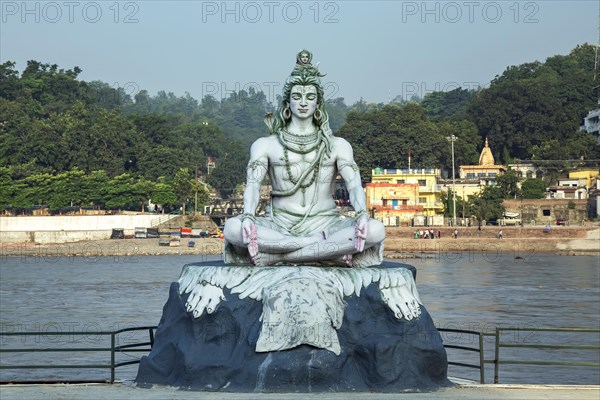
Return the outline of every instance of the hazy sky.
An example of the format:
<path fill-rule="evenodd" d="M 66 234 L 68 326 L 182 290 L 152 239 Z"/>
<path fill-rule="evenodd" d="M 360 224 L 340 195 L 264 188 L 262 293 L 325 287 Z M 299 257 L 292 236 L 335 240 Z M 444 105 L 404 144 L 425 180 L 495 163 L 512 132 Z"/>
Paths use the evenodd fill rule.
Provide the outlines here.
<path fill-rule="evenodd" d="M 407 98 L 414 94 L 421 96 L 430 91 L 485 86 L 508 66 L 536 60 L 543 61 L 549 56 L 567 53 L 579 43 L 599 43 L 599 0 L 521 1 L 254 1 L 234 2 L 210 1 L 2 1 L 0 5 L 1 16 L 0 39 L 0 62 L 15 61 L 20 72 L 31 59 L 70 68 L 78 66 L 84 71 L 79 77 L 87 81 L 100 80 L 112 85 L 124 87 L 131 95 L 143 88 L 153 95 L 160 90 L 172 91 L 179 96 L 187 92 L 198 99 L 209 93 L 219 99 L 231 91 L 252 86 L 262 89 L 270 99 L 281 92 L 283 82 L 293 68 L 297 51 L 305 47 L 314 53 L 313 63 L 320 62 L 320 70 L 325 73 L 326 93 L 329 97 L 344 97 L 348 105 L 362 97 L 369 102 L 386 102 L 397 95 Z"/>

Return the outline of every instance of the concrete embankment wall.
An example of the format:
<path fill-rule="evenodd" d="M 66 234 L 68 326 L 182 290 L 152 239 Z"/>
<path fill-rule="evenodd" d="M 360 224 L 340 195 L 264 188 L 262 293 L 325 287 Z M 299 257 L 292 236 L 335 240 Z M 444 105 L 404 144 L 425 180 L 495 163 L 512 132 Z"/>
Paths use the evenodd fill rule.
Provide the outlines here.
<path fill-rule="evenodd" d="M 500 227 L 485 227 L 480 231 L 475 227 L 458 227 L 459 234 L 458 239 L 451 239 L 452 228 L 440 228 L 442 240 L 435 240 L 413 239 L 414 228 L 398 228 L 386 229 L 387 234 L 385 248 L 387 256 L 394 258 L 394 252 L 398 255 L 426 253 L 448 253 L 459 252 L 492 254 L 503 253 L 512 253 L 516 256 L 525 257 L 543 253 L 548 253 L 578 255 L 600 255 L 600 228 L 596 226 L 584 227 L 575 227 L 553 226 L 550 232 L 545 232 L 544 227 L 502 227 L 504 238 L 500 240 L 497 237 Z"/>
<path fill-rule="evenodd" d="M 133 234 L 136 227 L 151 227 L 153 222 L 161 216 L 153 214 L 140 214 L 135 215 L 61 216 L 36 216 L 0 217 L 0 243 L 62 243 L 86 240 L 100 240 L 109 238 L 113 228 L 123 228 L 126 234 Z"/>

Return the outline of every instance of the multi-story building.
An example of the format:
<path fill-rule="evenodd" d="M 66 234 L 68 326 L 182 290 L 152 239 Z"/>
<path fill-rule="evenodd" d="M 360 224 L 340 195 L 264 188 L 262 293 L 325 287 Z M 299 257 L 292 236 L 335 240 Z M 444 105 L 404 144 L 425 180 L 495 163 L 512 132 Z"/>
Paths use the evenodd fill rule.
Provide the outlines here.
<path fill-rule="evenodd" d="M 598 212 L 600 209 L 600 179 L 597 179 L 594 185 L 589 192 L 588 207 L 588 215 L 591 220 L 599 216 Z"/>
<path fill-rule="evenodd" d="M 459 174 L 461 181 L 479 181 L 479 186 L 492 186 L 496 184 L 497 176 L 506 172 L 506 168 L 502 165 L 496 165 L 493 155 L 489 146 L 487 137 L 480 155 L 478 165 L 461 165 L 459 168 Z"/>
<path fill-rule="evenodd" d="M 410 223 L 415 220 L 425 220 L 430 225 L 437 224 L 433 218 L 442 214 L 444 207 L 440 199 L 442 189 L 438 182 L 441 170 L 428 168 L 422 169 L 385 169 L 377 168 L 372 171 L 372 182 L 366 185 L 367 206 L 374 212 L 374 217 L 386 222 L 386 218 L 396 218 L 396 222 L 389 221 L 390 225 Z"/>
<path fill-rule="evenodd" d="M 592 133 L 598 136 L 597 143 L 600 146 L 600 107 L 591 111 L 589 111 L 588 115 L 584 119 L 584 124 L 580 128 L 580 129 L 589 133 Z M 600 105 L 600 98 L 597 103 Z"/>
<path fill-rule="evenodd" d="M 477 165 L 459 165 L 459 178 L 454 181 L 451 179 L 447 179 L 441 182 L 443 191 L 452 192 L 454 185 L 456 190 L 456 195 L 460 197 L 463 201 L 467 201 L 470 197 L 479 193 L 484 186 L 492 186 L 496 184 L 496 178 L 500 175 L 507 171 L 503 165 L 496 165 L 493 155 L 489 146 L 488 139 L 486 139 Z M 457 205 L 457 214 L 461 214 L 459 205 Z"/>
<path fill-rule="evenodd" d="M 588 190 L 594 186 L 596 180 L 600 179 L 600 169 L 581 169 L 576 171 L 569 171 L 569 179 L 573 179 L 578 181 L 578 186 L 582 187 L 586 187 Z"/>
<path fill-rule="evenodd" d="M 600 170 L 596 169 L 582 169 L 584 170 L 571 171 L 568 178 L 558 178 L 557 185 L 548 187 L 547 198 L 564 199 L 574 199 L 583 200 L 589 198 L 589 194 L 594 187 L 595 183 L 600 177 Z"/>
<path fill-rule="evenodd" d="M 545 173 L 545 168 L 541 166 L 531 163 L 521 163 L 515 162 L 517 163 L 509 164 L 507 165 L 510 170 L 514 170 L 517 174 L 520 179 L 542 179 Z"/>

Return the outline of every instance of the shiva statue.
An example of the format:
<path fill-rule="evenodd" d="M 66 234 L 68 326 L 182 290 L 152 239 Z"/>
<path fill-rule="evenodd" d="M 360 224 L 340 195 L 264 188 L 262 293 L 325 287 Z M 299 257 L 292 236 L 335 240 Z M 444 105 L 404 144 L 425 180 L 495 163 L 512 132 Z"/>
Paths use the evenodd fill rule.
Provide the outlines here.
<path fill-rule="evenodd" d="M 255 141 L 251 147 L 244 198 L 244 214 L 227 221 L 224 228 L 225 248 L 225 263 L 250 263 L 257 266 L 280 265 L 306 265 L 364 267 L 380 265 L 383 259 L 384 225 L 369 217 L 358 167 L 354 160 L 352 147 L 345 139 L 333 136 L 328 121 L 323 86 L 320 79 L 323 75 L 311 64 L 312 54 L 305 49 L 298 53 L 295 68 L 285 82 L 282 99 L 275 116 L 268 113 L 264 120 L 272 134 Z M 344 180 L 355 212 L 354 217 L 343 216 L 337 208 L 333 196 L 335 180 L 339 174 Z M 272 187 L 269 209 L 263 217 L 255 214 L 259 201 L 261 184 L 267 173 Z"/>

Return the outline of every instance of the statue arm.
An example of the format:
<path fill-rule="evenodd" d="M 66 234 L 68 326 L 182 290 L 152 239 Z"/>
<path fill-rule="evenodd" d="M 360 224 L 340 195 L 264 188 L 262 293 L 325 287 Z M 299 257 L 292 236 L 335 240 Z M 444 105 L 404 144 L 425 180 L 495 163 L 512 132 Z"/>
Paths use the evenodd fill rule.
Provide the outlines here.
<path fill-rule="evenodd" d="M 244 214 L 242 217 L 242 240 L 247 246 L 249 254 L 253 264 L 257 264 L 258 248 L 258 241 L 257 230 L 254 217 L 260 198 L 260 186 L 267 172 L 268 166 L 268 147 L 267 138 L 263 138 L 258 140 L 252 145 L 250 153 L 250 159 L 247 169 L 247 173 L 246 188 L 244 192 Z"/>
<path fill-rule="evenodd" d="M 346 140 L 340 138 L 336 138 L 337 167 L 340 174 L 344 180 L 349 194 L 350 201 L 356 213 L 366 213 L 366 197 L 363 189 L 358 167 L 354 160 L 352 147 L 350 145 Z"/>
<path fill-rule="evenodd" d="M 244 202 L 244 214 L 254 215 L 260 199 L 260 186 L 267 172 L 268 166 L 268 157 L 266 151 L 268 147 L 263 139 L 259 139 L 252 145 L 250 153 L 250 160 L 248 164 L 247 171 L 246 187 L 245 189 L 243 198 Z"/>
<path fill-rule="evenodd" d="M 355 229 L 354 246 L 357 251 L 363 252 L 367 236 L 368 220 L 369 220 L 366 208 L 366 197 L 362 187 L 359 169 L 353 158 L 353 150 L 349 143 L 343 139 L 337 137 L 336 142 L 337 166 L 340 174 L 344 180 L 349 194 L 350 201 L 357 215 Z"/>

